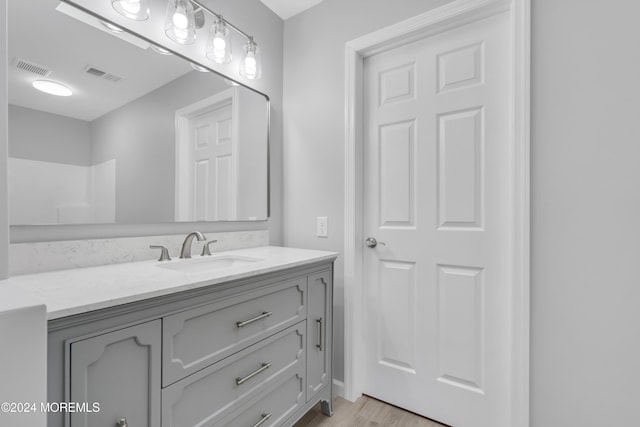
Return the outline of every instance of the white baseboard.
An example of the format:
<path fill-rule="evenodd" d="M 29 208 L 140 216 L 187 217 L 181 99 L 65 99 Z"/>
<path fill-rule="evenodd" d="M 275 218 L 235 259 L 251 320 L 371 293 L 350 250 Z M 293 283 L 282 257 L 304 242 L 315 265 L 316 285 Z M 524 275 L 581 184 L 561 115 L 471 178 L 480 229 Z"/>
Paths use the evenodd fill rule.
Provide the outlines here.
<path fill-rule="evenodd" d="M 333 392 L 334 398 L 337 396 L 344 398 L 345 394 L 344 395 L 345 389 L 345 383 L 336 379 L 333 379 Z"/>

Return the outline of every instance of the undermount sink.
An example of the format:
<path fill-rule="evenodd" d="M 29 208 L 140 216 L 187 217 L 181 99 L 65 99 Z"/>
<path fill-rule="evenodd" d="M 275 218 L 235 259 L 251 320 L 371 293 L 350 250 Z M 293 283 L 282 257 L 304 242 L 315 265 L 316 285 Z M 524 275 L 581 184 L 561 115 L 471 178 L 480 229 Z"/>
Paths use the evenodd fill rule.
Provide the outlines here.
<path fill-rule="evenodd" d="M 262 260 L 258 258 L 234 255 L 223 255 L 219 256 L 208 256 L 176 261 L 164 264 L 157 264 L 156 266 L 161 268 L 188 273 L 196 273 L 233 267 L 254 263 Z"/>

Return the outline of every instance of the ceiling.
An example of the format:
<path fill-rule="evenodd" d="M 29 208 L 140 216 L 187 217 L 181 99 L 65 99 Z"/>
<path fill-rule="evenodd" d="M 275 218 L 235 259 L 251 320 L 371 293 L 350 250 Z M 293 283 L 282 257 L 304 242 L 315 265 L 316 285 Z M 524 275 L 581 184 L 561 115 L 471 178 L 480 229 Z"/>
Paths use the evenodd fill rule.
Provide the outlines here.
<path fill-rule="evenodd" d="M 33 2 L 21 0 L 8 0 L 8 68 L 9 104 L 43 111 L 87 121 L 91 121 L 193 70 L 186 62 L 174 57 L 159 55 L 149 49 L 149 44 L 126 42 L 108 31 L 95 28 L 56 10 L 57 1 L 46 1 L 46 6 L 34 7 Z M 17 58 L 50 69 L 48 79 L 64 83 L 73 90 L 74 95 L 69 97 L 58 97 L 38 92 L 30 84 L 41 76 L 15 67 Z M 117 82 L 100 78 L 86 72 L 87 67 L 97 69 L 122 79 Z M 97 27 L 103 26 L 96 22 Z"/>
<path fill-rule="evenodd" d="M 262 2 L 284 20 L 285 20 L 318 4 L 324 0 L 261 0 Z"/>

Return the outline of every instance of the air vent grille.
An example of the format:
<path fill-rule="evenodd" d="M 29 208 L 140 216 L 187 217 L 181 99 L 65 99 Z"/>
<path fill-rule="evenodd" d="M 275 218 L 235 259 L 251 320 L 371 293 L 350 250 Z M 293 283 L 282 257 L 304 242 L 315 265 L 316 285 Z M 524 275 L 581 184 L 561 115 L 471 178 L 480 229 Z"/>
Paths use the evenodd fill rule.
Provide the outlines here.
<path fill-rule="evenodd" d="M 42 77 L 47 77 L 51 74 L 52 70 L 48 68 L 38 64 L 16 57 L 14 60 L 14 64 L 16 68 L 25 71 L 38 75 Z"/>
<path fill-rule="evenodd" d="M 116 83 L 123 79 L 122 77 L 112 74 L 106 72 L 90 65 L 87 65 L 84 70 L 86 73 L 99 78 Z"/>

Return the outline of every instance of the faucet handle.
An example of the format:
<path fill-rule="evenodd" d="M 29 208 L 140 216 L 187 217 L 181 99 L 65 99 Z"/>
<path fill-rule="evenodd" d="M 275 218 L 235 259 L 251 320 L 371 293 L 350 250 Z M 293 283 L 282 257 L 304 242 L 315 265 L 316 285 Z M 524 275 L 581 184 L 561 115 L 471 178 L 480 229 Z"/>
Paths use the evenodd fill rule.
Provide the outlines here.
<path fill-rule="evenodd" d="M 150 249 L 161 249 L 161 253 L 160 257 L 157 261 L 171 261 L 171 259 L 167 248 L 163 246 L 159 245 L 150 245 Z"/>
<path fill-rule="evenodd" d="M 213 243 L 217 242 L 217 240 L 212 240 L 205 243 L 202 248 L 201 256 L 211 256 L 212 254 L 209 246 Z"/>

